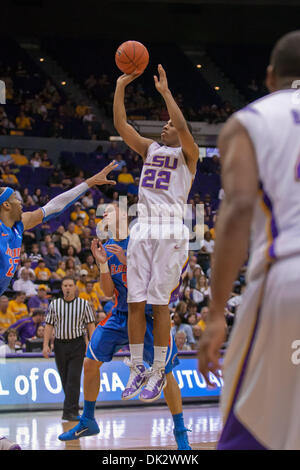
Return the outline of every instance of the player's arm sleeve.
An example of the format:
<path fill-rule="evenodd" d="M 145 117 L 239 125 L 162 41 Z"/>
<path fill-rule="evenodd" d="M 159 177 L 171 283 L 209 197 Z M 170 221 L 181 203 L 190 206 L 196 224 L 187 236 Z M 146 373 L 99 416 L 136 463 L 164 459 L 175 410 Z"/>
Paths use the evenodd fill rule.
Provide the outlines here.
<path fill-rule="evenodd" d="M 43 221 L 47 221 L 53 218 L 58 216 L 76 202 L 89 188 L 88 183 L 84 182 L 71 189 L 57 196 L 51 200 L 44 206 L 41 208 L 44 216 Z"/>

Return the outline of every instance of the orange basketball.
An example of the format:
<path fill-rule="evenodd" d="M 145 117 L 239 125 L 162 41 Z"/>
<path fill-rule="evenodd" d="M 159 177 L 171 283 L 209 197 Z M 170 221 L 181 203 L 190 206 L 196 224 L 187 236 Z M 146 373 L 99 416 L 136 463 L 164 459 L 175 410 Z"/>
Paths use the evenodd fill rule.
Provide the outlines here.
<path fill-rule="evenodd" d="M 149 54 L 147 49 L 141 42 L 135 41 L 130 40 L 123 43 L 119 46 L 116 52 L 115 56 L 115 60 L 116 64 L 121 71 L 126 74 L 130 74 L 136 71 L 140 72 L 144 71 L 147 66 L 149 62 Z"/>

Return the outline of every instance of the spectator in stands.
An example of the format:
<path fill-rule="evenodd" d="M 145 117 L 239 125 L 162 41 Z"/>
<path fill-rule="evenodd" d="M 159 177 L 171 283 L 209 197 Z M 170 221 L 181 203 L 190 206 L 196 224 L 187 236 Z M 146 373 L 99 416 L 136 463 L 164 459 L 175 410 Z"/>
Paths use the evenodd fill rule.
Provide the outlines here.
<path fill-rule="evenodd" d="M 20 291 L 25 292 L 26 297 L 31 297 L 32 295 L 36 295 L 37 291 L 36 285 L 30 280 L 30 274 L 28 270 L 29 269 L 23 269 L 19 279 L 14 282 L 13 286 L 13 290 L 16 291 Z"/>
<path fill-rule="evenodd" d="M 38 265 L 35 269 L 35 271 L 36 279 L 42 281 L 47 281 L 52 277 L 52 273 L 51 272 L 46 266 L 45 260 L 44 259 L 40 259 L 42 260 L 39 260 Z"/>
<path fill-rule="evenodd" d="M 80 292 L 79 297 L 84 299 L 88 301 L 92 306 L 94 310 L 94 313 L 98 312 L 101 308 L 101 304 L 97 295 L 93 290 L 93 282 L 89 281 L 87 281 L 85 285 L 86 289 L 86 292 Z"/>
<path fill-rule="evenodd" d="M 198 350 L 198 348 L 199 342 L 203 332 L 202 330 L 198 324 L 197 324 L 193 326 L 193 333 L 196 343 L 195 349 Z"/>
<path fill-rule="evenodd" d="M 182 351 L 191 350 L 191 346 L 187 343 L 187 336 L 185 332 L 186 331 L 180 330 L 175 334 L 175 343 L 177 347 L 178 351 Z"/>
<path fill-rule="evenodd" d="M 197 314 L 193 312 L 189 312 L 187 315 L 187 323 L 192 326 L 192 327 L 198 323 Z"/>
<path fill-rule="evenodd" d="M 75 232 L 75 225 L 72 221 L 68 226 L 68 230 L 63 234 L 61 238 L 61 242 L 62 248 L 66 248 L 68 245 L 73 246 L 76 251 L 77 255 L 81 250 L 81 242 L 79 237 Z"/>
<path fill-rule="evenodd" d="M 20 149 L 16 148 L 15 148 L 14 152 L 11 155 L 12 158 L 15 164 L 15 165 L 20 166 L 28 165 L 29 163 L 29 162 L 26 156 L 21 153 Z"/>
<path fill-rule="evenodd" d="M 17 129 L 24 130 L 31 130 L 32 128 L 32 119 L 29 117 L 25 115 L 24 111 L 20 111 L 19 115 L 16 118 L 16 125 Z"/>
<path fill-rule="evenodd" d="M 13 312 L 9 310 L 9 301 L 7 296 L 3 295 L 0 298 L 0 335 L 2 335 L 6 329 L 16 322 L 16 318 Z"/>
<path fill-rule="evenodd" d="M 80 217 L 78 217 L 75 222 L 75 227 L 74 231 L 78 236 L 82 235 L 84 227 L 84 223 L 82 218 Z"/>
<path fill-rule="evenodd" d="M 195 345 L 195 340 L 193 336 L 192 329 L 191 325 L 189 325 L 185 323 L 183 323 L 183 319 L 181 315 L 178 313 L 177 308 L 176 308 L 173 319 L 174 325 L 171 329 L 172 334 L 177 335 L 175 334 L 179 331 L 184 331 L 186 335 L 187 346 L 188 344 L 192 350 L 193 349 Z"/>
<path fill-rule="evenodd" d="M 206 253 L 210 254 L 213 253 L 215 243 L 209 230 L 204 234 L 204 239 L 201 244 L 201 247 L 200 251 Z"/>
<path fill-rule="evenodd" d="M 1 175 L 1 179 L 4 181 L 5 185 L 12 186 L 20 186 L 19 182 L 15 174 L 14 175 L 9 165 L 8 165 L 3 168 L 3 172 Z"/>
<path fill-rule="evenodd" d="M 18 341 L 18 336 L 17 329 L 11 327 L 7 332 L 5 336 L 6 336 L 7 340 L 7 344 L 1 345 L 0 348 L 0 358 L 1 356 L 5 356 L 8 354 L 19 354 L 23 352 Z"/>
<path fill-rule="evenodd" d="M 88 254 L 88 255 L 84 264 L 81 265 L 81 269 L 87 271 L 87 276 L 86 280 L 89 281 L 94 281 L 98 279 L 99 275 L 100 275 L 99 270 L 92 254 Z"/>
<path fill-rule="evenodd" d="M 27 316 L 27 317 L 22 318 L 12 325 L 10 328 L 17 330 L 21 344 L 24 346 L 27 339 L 33 338 L 36 334 L 37 328 L 40 323 L 44 322 L 44 313 L 41 309 L 37 309 L 32 312 L 31 317 Z"/>
<path fill-rule="evenodd" d="M 47 297 L 48 286 L 41 283 L 38 287 L 38 291 L 37 295 L 31 297 L 28 302 L 28 306 L 30 313 L 32 313 L 34 309 L 40 309 L 44 311 L 46 313 L 47 310 L 49 305 L 49 301 Z"/>
<path fill-rule="evenodd" d="M 21 191 L 20 189 L 22 198 L 23 206 L 28 207 L 35 205 L 31 195 L 29 194 L 29 190 L 26 186 L 24 189 L 22 187 Z"/>
<path fill-rule="evenodd" d="M 128 184 L 134 184 L 134 179 L 131 173 L 128 173 L 127 166 L 123 166 L 117 180 L 119 183 Z"/>
<path fill-rule="evenodd" d="M 33 152 L 33 153 L 30 159 L 30 165 L 35 168 L 37 168 L 41 166 L 41 158 L 39 152 Z"/>
<path fill-rule="evenodd" d="M 94 202 L 93 195 L 91 191 L 87 191 L 85 195 L 82 199 L 82 203 L 85 208 L 88 209 L 94 207 Z"/>
<path fill-rule="evenodd" d="M 14 314 L 17 321 L 23 318 L 24 317 L 28 316 L 28 309 L 26 304 L 25 303 L 26 294 L 22 291 L 18 291 L 20 292 L 16 292 L 14 300 L 10 300 L 9 303 L 8 308 L 10 312 Z"/>
<path fill-rule="evenodd" d="M 40 252 L 38 243 L 33 243 L 32 246 L 31 250 L 31 254 L 30 254 L 29 258 L 31 262 L 31 263 L 38 264 L 38 263 L 43 257 L 41 253 Z"/>
<path fill-rule="evenodd" d="M 36 335 L 32 338 L 35 339 L 43 339 L 44 337 L 45 326 L 43 324 L 39 324 L 36 331 Z"/>
<path fill-rule="evenodd" d="M 30 259 L 26 259 L 22 264 L 22 265 L 18 271 L 18 279 L 22 278 L 21 277 L 22 271 L 25 269 L 27 269 L 29 273 L 29 279 L 32 281 L 34 281 L 36 277 L 35 274 L 34 270 L 31 267 L 31 261 Z"/>
<path fill-rule="evenodd" d="M 55 272 L 57 269 L 58 263 L 62 258 L 61 254 L 57 251 L 55 246 L 54 243 L 49 243 L 47 249 L 48 247 L 48 252 L 44 259 L 45 259 L 45 264 L 48 269 L 52 272 Z"/>
<path fill-rule="evenodd" d="M 3 167 L 9 164 L 12 164 L 13 162 L 12 156 L 9 154 L 7 149 L 6 148 L 2 148 L 2 150 L 0 154 L 0 163 Z"/>
<path fill-rule="evenodd" d="M 55 273 L 57 275 L 58 279 L 62 280 L 65 276 L 66 278 L 66 262 L 62 260 L 61 259 L 58 263 L 58 267 Z"/>
<path fill-rule="evenodd" d="M 81 269 L 79 275 L 80 273 L 80 277 L 78 281 L 77 279 L 76 286 L 78 291 L 78 295 L 80 295 L 82 293 L 86 293 L 86 285 L 88 273 L 88 271 L 84 269 Z"/>
<path fill-rule="evenodd" d="M 43 150 L 41 153 L 41 166 L 47 168 L 53 168 L 53 164 L 49 157 L 48 158 L 48 154 L 46 150 Z"/>
<path fill-rule="evenodd" d="M 88 223 L 88 219 L 89 219 L 88 215 L 85 210 L 84 211 L 80 202 L 76 202 L 74 206 L 74 210 L 72 211 L 70 216 L 71 220 L 75 222 L 78 218 L 79 217 L 83 219 L 84 225 L 87 225 Z"/>
<path fill-rule="evenodd" d="M 76 268 L 81 266 L 81 262 L 77 255 L 74 247 L 70 245 L 70 246 L 67 247 L 66 254 L 67 255 L 63 256 L 63 260 L 67 262 L 68 259 L 71 258 L 72 258 L 76 267 Z"/>
<path fill-rule="evenodd" d="M 209 312 L 209 308 L 207 307 L 203 307 L 201 310 L 200 315 L 200 319 L 197 325 L 201 328 L 202 332 L 205 330 L 206 326 L 206 324 Z"/>
<path fill-rule="evenodd" d="M 36 206 L 42 206 L 46 204 L 48 197 L 42 195 L 42 192 L 40 188 L 36 188 L 34 191 L 32 198 Z"/>

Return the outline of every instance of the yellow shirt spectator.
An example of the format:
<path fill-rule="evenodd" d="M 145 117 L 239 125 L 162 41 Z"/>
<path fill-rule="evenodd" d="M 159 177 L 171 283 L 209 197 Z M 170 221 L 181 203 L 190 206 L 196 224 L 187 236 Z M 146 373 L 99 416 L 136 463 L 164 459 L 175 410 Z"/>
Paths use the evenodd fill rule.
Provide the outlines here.
<path fill-rule="evenodd" d="M 31 129 L 31 123 L 29 118 L 23 114 L 21 113 L 16 119 L 16 125 L 18 129 Z"/>
<path fill-rule="evenodd" d="M 87 292 L 81 292 L 79 295 L 79 297 L 88 301 L 93 307 L 96 312 L 101 306 L 100 302 L 96 293 L 92 291 L 92 292 L 88 294 Z"/>
<path fill-rule="evenodd" d="M 100 282 L 99 281 L 95 283 L 94 283 L 93 287 L 93 291 L 97 294 L 99 299 L 106 297 L 103 291 L 100 286 Z"/>
<path fill-rule="evenodd" d="M 56 270 L 56 274 L 62 279 L 66 276 L 66 272 L 62 269 L 60 268 Z"/>
<path fill-rule="evenodd" d="M 206 323 L 202 318 L 197 324 L 201 329 L 203 332 L 206 328 Z"/>
<path fill-rule="evenodd" d="M 132 175 L 133 174 L 127 173 L 120 173 L 118 176 L 118 182 L 120 183 L 127 184 L 134 183 L 134 179 Z"/>
<path fill-rule="evenodd" d="M 77 211 L 73 211 L 70 216 L 70 217 L 72 221 L 76 222 L 77 218 L 80 217 L 84 220 L 83 221 L 84 225 L 88 225 L 89 217 L 85 211 L 81 210 L 79 212 Z"/>
<path fill-rule="evenodd" d="M 86 293 L 86 287 L 85 283 L 81 282 L 83 281 L 78 280 L 76 283 L 76 285 L 78 289 L 78 295 L 80 296 L 81 293 Z"/>
<path fill-rule="evenodd" d="M 13 185 L 19 185 L 19 182 L 17 178 L 14 174 L 7 174 L 5 173 L 1 175 L 1 177 L 8 185 L 12 184 Z"/>
<path fill-rule="evenodd" d="M 36 267 L 34 271 L 36 276 L 37 280 L 48 281 L 51 276 L 51 271 L 46 267 L 38 267 L 40 266 Z"/>
<path fill-rule="evenodd" d="M 15 316 L 12 312 L 7 309 L 6 313 L 3 313 L 0 309 L 0 330 L 9 328 L 10 326 L 11 325 L 17 321 Z"/>
<path fill-rule="evenodd" d="M 14 161 L 14 162 L 17 166 L 28 165 L 29 163 L 29 162 L 26 156 L 25 156 L 20 153 L 12 153 L 11 156 Z"/>
<path fill-rule="evenodd" d="M 16 299 L 17 300 L 13 300 L 9 301 L 8 312 L 9 312 L 13 313 L 17 321 L 24 317 L 27 317 L 29 314 L 27 306 L 24 302 L 20 302 Z"/>

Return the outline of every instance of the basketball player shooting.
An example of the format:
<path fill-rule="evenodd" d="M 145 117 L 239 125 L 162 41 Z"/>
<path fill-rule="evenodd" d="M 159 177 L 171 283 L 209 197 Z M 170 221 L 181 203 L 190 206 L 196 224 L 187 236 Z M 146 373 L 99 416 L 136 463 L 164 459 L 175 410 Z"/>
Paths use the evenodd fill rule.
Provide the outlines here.
<path fill-rule="evenodd" d="M 209 379 L 209 372 L 219 369 L 220 349 L 225 339 L 226 322 L 224 316 L 224 310 L 240 268 L 247 258 L 250 232 L 252 236 L 247 276 L 247 287 L 239 308 L 224 360 L 224 386 L 221 399 L 221 406 L 224 426 L 217 449 L 261 450 L 266 449 L 281 450 L 300 449 L 300 426 L 298 406 L 300 386 L 299 351 L 299 339 L 300 269 L 300 120 L 299 93 L 291 84 L 300 77 L 300 31 L 295 31 L 282 37 L 275 45 L 267 71 L 266 83 L 270 94 L 250 104 L 231 117 L 222 129 L 218 141 L 222 164 L 222 178 L 225 195 L 218 217 L 214 261 L 211 278 L 211 299 L 208 325 L 199 344 L 199 370 Z"/>
<path fill-rule="evenodd" d="M 170 331 L 170 315 L 168 306 L 172 292 L 178 286 L 183 266 L 187 260 L 189 237 L 187 228 L 183 224 L 183 212 L 195 173 L 199 155 L 199 150 L 189 129 L 188 125 L 169 88 L 166 73 L 162 66 L 158 65 L 158 77 L 154 76 L 155 87 L 165 101 L 170 119 L 163 129 L 161 135 L 162 146 L 150 139 L 142 137 L 127 121 L 124 99 L 126 86 L 142 73 L 138 72 L 128 75 L 124 74 L 118 78 L 114 98 L 113 110 L 115 127 L 127 145 L 141 156 L 144 162 L 139 187 L 139 206 L 144 208 L 139 212 L 138 222 L 133 228 L 128 246 L 127 261 L 128 303 L 129 307 L 128 326 L 131 359 L 129 380 L 122 394 L 124 400 L 134 397 L 142 390 L 140 397 L 144 402 L 157 400 L 166 384 L 165 369 L 166 357 Z M 154 339 L 154 358 L 150 379 L 146 382 L 143 361 L 144 338 L 146 330 L 145 303 L 152 304 L 154 315 L 153 335 Z M 170 206 L 176 206 L 179 211 L 173 218 L 181 227 L 181 238 L 164 238 L 161 234 L 164 230 L 163 218 L 157 221 L 157 216 L 170 215 Z M 151 237 L 152 228 L 158 238 Z M 154 212 L 156 217 L 151 221 L 151 217 Z M 170 226 L 170 217 L 167 224 Z"/>

